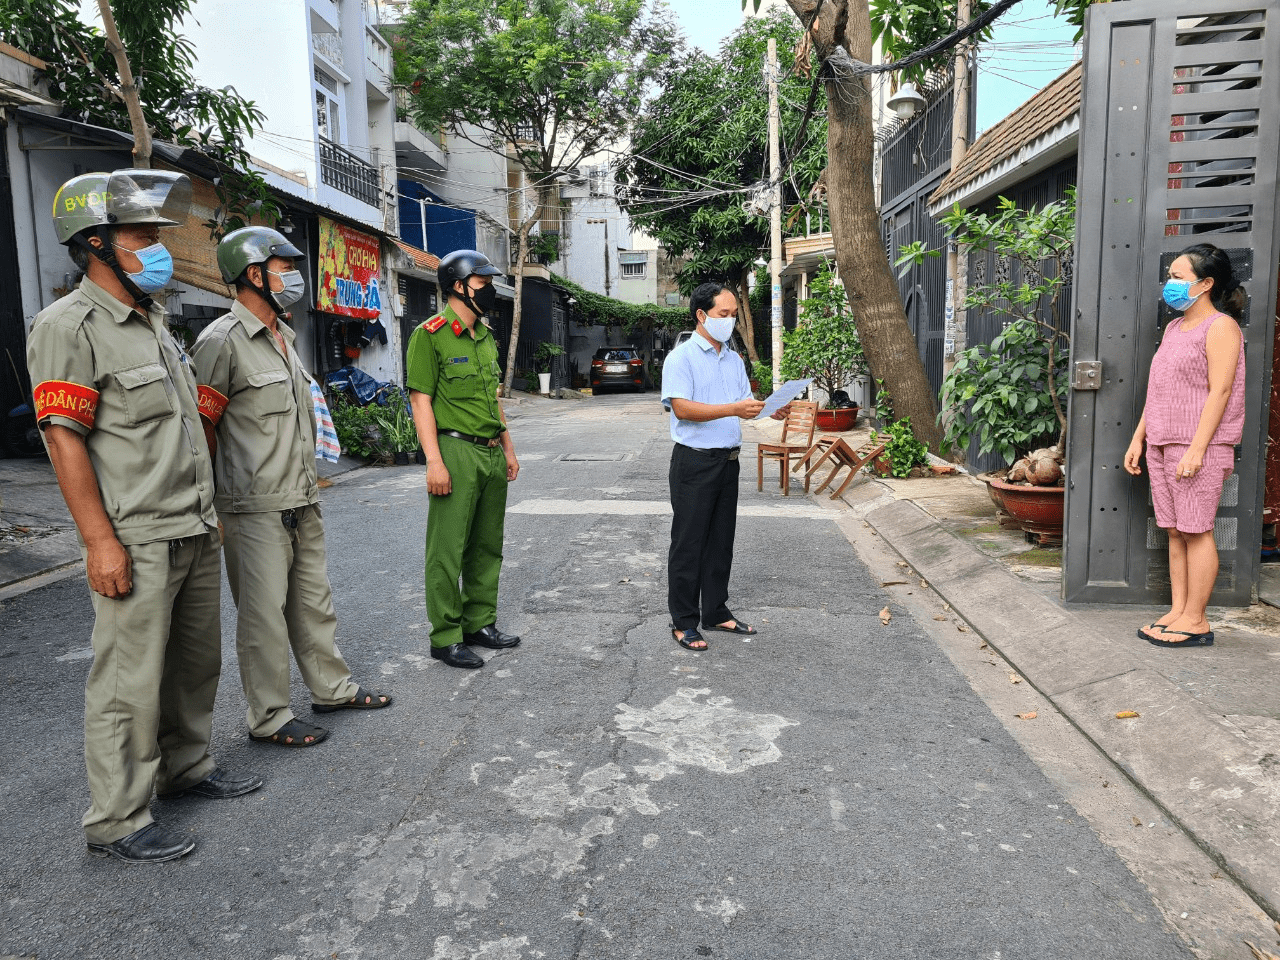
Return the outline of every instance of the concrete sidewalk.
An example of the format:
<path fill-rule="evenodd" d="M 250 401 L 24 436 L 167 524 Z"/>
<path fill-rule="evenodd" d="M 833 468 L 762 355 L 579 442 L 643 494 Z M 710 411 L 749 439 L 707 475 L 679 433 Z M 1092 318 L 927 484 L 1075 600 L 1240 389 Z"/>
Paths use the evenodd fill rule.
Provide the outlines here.
<path fill-rule="evenodd" d="M 869 535 L 879 535 L 979 636 L 1050 702 L 1230 875 L 1274 919 L 1280 919 L 1280 689 L 1273 676 L 1280 653 L 1280 609 L 1261 602 L 1248 608 L 1210 608 L 1217 641 L 1214 647 L 1164 650 L 1139 639 L 1136 631 L 1168 609 L 1136 605 L 1068 604 L 1059 600 L 1061 551 L 1032 548 L 1018 531 L 1001 530 L 983 483 L 965 475 L 904 481 L 875 479 L 866 471 L 841 496 L 850 513 L 866 522 Z M 781 425 L 753 425 L 747 440 L 775 439 Z M 1267 565 L 1263 596 L 1275 596 L 1277 565 Z M 744 475 L 755 481 L 754 451 L 744 444 Z M 765 484 L 777 484 L 777 465 L 766 465 Z M 792 497 L 803 491 L 797 474 L 792 474 Z M 851 443 L 866 439 L 867 429 L 850 432 Z M 1138 718 L 1117 719 L 1122 711 L 1135 711 Z"/>

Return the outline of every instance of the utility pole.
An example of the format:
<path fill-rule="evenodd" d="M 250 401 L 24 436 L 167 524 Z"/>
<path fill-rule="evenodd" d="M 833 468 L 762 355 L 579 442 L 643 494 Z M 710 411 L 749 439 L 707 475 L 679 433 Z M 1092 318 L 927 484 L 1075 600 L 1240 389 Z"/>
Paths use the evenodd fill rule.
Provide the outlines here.
<path fill-rule="evenodd" d="M 769 138 L 770 200 L 770 232 L 771 248 L 770 271 L 771 279 L 772 375 L 775 388 L 781 385 L 780 363 L 782 354 L 783 304 L 781 281 L 782 257 L 781 206 L 782 201 L 779 148 L 780 130 L 777 47 L 775 38 L 768 39 L 766 76 L 769 100 L 768 134 Z"/>
<path fill-rule="evenodd" d="M 965 348 L 965 329 L 963 306 L 967 284 L 967 264 L 957 244 L 949 243 L 947 253 L 947 284 L 944 332 L 944 374 L 949 373 L 954 365 L 956 352 Z M 956 46 L 954 58 L 953 114 L 950 170 L 955 173 L 967 154 L 970 121 L 970 99 L 969 43 L 963 42 Z M 971 0 L 958 0 L 956 30 L 961 29 L 970 22 Z"/>

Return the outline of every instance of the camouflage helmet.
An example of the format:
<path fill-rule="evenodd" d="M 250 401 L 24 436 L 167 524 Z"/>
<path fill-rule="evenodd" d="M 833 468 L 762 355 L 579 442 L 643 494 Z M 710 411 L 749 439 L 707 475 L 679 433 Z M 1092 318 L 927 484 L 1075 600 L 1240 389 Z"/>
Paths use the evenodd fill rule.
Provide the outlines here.
<path fill-rule="evenodd" d="M 217 262 L 223 281 L 231 285 L 240 277 L 248 266 L 265 264 L 272 256 L 287 258 L 301 258 L 306 255 L 277 230 L 262 226 L 248 226 L 230 232 L 220 242 L 217 248 Z"/>
<path fill-rule="evenodd" d="M 140 169 L 128 169 L 105 173 L 94 173 L 78 176 L 64 183 L 55 194 L 52 215 L 58 242 L 65 245 L 77 234 L 89 228 L 135 224 L 153 224 L 161 226 L 175 226 L 186 222 L 193 191 L 187 175 L 169 171 Z"/>
<path fill-rule="evenodd" d="M 486 256 L 475 250 L 462 249 L 454 251 L 441 258 L 437 270 L 437 276 L 446 296 L 452 291 L 454 282 L 461 280 L 465 281 L 470 275 L 489 276 L 500 276 L 503 272 L 495 267 Z"/>

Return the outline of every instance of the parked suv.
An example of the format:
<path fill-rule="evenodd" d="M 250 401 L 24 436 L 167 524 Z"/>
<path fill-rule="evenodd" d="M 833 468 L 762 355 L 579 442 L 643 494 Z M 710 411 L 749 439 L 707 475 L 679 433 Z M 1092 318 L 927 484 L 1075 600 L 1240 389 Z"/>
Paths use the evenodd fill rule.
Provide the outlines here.
<path fill-rule="evenodd" d="M 603 392 L 607 389 L 626 389 L 643 393 L 645 373 L 643 361 L 637 348 L 630 346 L 607 346 L 598 349 L 591 361 L 590 370 L 590 383 L 593 393 Z"/>
<path fill-rule="evenodd" d="M 737 353 L 742 357 L 749 376 L 752 376 L 751 369 L 751 365 L 744 347 L 736 331 L 731 335 L 728 345 L 730 349 Z M 678 333 L 673 349 L 692 337 L 696 331 L 690 330 L 685 330 Z"/>

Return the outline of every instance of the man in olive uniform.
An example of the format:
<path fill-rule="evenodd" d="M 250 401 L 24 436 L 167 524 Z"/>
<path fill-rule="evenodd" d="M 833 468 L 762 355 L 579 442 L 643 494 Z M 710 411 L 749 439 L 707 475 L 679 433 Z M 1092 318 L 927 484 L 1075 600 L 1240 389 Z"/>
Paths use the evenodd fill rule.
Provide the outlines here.
<path fill-rule="evenodd" d="M 95 615 L 93 661 L 86 686 L 85 752 L 91 799 L 83 824 L 90 853 L 138 863 L 173 860 L 195 849 L 191 838 L 170 833 L 152 820 L 149 804 L 153 786 L 164 796 L 235 797 L 263 786 L 258 777 L 233 778 L 217 767 L 208 750 L 220 667 L 220 558 L 211 463 L 200 433 L 195 379 L 187 356 L 169 333 L 165 312 L 150 298 L 170 281 L 173 260 L 159 241 L 159 228 L 185 221 L 192 190 L 186 176 L 163 171 L 124 170 L 76 177 L 63 185 L 54 198 L 53 217 L 57 237 L 86 275 L 79 288 L 38 314 L 28 339 L 28 354 L 37 418 L 62 491 L 79 533 Z"/>
<path fill-rule="evenodd" d="M 334 641 L 337 623 L 328 576 L 315 461 L 316 428 L 310 378 L 299 361 L 285 310 L 302 297 L 306 285 L 295 263 L 304 254 L 275 229 L 253 226 L 230 232 L 219 244 L 216 257 L 223 280 L 237 289 L 232 310 L 203 330 L 192 351 L 197 373 L 199 404 L 218 482 L 215 506 L 224 525 L 227 575 L 237 609 L 237 650 L 251 740 L 295 747 L 312 746 L 327 737 L 327 729 L 297 719 L 289 706 L 290 646 L 312 697 L 313 712 L 386 707 L 391 696 L 367 691 L 355 683 Z"/>
<path fill-rule="evenodd" d="M 496 649 L 515 647 L 521 640 L 496 629 L 496 614 L 508 482 L 516 480 L 519 466 L 498 398 L 500 379 L 497 346 L 483 318 L 497 298 L 491 279 L 501 273 L 482 253 L 460 249 L 441 259 L 437 273 L 448 300 L 444 311 L 415 330 L 408 346 L 406 378 L 417 431 L 427 458 L 427 485 L 430 496 L 426 545 L 425 582 L 428 615 L 432 624 L 431 656 L 455 667 L 480 668 L 485 661 L 469 647 L 473 645 Z"/>

